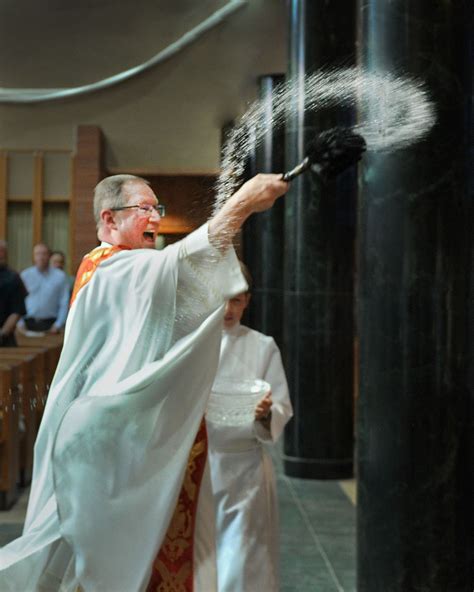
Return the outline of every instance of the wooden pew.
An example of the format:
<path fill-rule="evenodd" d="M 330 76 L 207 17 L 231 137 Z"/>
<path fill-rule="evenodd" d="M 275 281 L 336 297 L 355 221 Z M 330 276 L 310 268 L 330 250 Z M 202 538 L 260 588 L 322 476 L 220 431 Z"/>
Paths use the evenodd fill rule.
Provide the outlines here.
<path fill-rule="evenodd" d="M 16 331 L 15 336 L 17 343 L 19 347 L 39 346 L 48 347 L 53 347 L 62 346 L 64 338 L 64 334 L 51 334 L 47 333 L 43 334 L 39 333 L 38 335 L 33 337 L 29 335 L 26 335 L 20 331 Z"/>
<path fill-rule="evenodd" d="M 8 510 L 18 498 L 19 462 L 19 411 L 18 398 L 19 368 L 22 362 L 13 362 L 9 363 L 0 362 L 0 510 Z"/>
<path fill-rule="evenodd" d="M 33 462 L 34 445 L 39 424 L 37 415 L 38 403 L 38 392 L 36 380 L 37 374 L 45 373 L 41 371 L 41 357 L 34 353 L 26 353 L 19 351 L 14 351 L 10 353 L 0 350 L 0 361 L 3 363 L 20 362 L 19 371 L 19 403 L 21 411 L 20 428 L 19 434 L 20 442 L 20 486 L 28 485 L 31 481 Z M 45 383 L 44 378 L 42 381 L 41 391 L 44 397 L 46 396 Z M 9 348 L 14 350 L 19 348 Z"/>
<path fill-rule="evenodd" d="M 5 356 L 13 356 L 20 360 L 25 356 L 33 356 L 34 376 L 33 388 L 35 394 L 32 400 L 34 411 L 36 418 L 36 431 L 37 433 L 42 416 L 50 384 L 54 375 L 56 355 L 52 355 L 51 350 L 38 346 L 39 347 L 9 348 L 0 348 L 0 361 Z"/>
<path fill-rule="evenodd" d="M 17 331 L 15 335 L 18 345 L 21 350 L 25 350 L 25 348 L 42 348 L 47 350 L 47 364 L 48 366 L 47 373 L 50 378 L 47 384 L 48 390 L 50 385 L 58 363 L 62 349 L 64 337 L 64 334 L 46 334 L 33 337 L 29 337 L 18 331 Z"/>

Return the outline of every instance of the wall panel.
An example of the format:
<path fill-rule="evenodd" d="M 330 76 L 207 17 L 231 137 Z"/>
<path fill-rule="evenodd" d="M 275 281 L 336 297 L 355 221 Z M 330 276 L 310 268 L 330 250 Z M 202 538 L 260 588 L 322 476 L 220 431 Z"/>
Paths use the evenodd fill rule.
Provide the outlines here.
<path fill-rule="evenodd" d="M 9 204 L 7 219 L 7 232 L 9 251 L 9 265 L 15 270 L 20 271 L 32 264 L 32 247 L 33 243 L 32 224 L 32 214 L 31 203 L 21 202 L 14 202 Z"/>
<path fill-rule="evenodd" d="M 52 251 L 59 250 L 65 253 L 67 261 L 69 261 L 69 204 L 65 203 L 45 203 L 44 206 L 42 224 L 42 240 L 49 246 Z"/>

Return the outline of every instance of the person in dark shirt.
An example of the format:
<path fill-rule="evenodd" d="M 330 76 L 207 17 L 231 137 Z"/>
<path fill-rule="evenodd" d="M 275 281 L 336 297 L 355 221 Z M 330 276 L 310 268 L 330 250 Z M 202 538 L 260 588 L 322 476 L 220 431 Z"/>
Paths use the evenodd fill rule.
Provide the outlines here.
<path fill-rule="evenodd" d="M 0 347 L 17 346 L 14 334 L 16 325 L 19 319 L 26 314 L 25 299 L 27 295 L 27 291 L 19 275 L 7 266 L 7 242 L 0 240 Z"/>

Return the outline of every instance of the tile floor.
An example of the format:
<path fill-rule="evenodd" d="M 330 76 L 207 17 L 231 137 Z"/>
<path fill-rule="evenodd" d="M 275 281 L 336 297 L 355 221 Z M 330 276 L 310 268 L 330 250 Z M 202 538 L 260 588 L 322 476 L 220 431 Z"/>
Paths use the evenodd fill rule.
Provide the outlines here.
<path fill-rule="evenodd" d="M 281 462 L 277 454 L 274 454 L 280 512 L 281 586 L 281 592 L 356 592 L 355 543 L 355 484 L 353 480 L 341 482 L 333 481 L 318 481 L 289 478 L 283 474 Z"/>
<path fill-rule="evenodd" d="M 280 503 L 281 592 L 355 592 L 355 508 L 337 482 L 299 480 L 278 476 L 278 491 Z"/>
<path fill-rule="evenodd" d="M 332 481 L 316 481 L 288 478 L 283 474 L 279 451 L 274 449 L 274 457 L 280 508 L 281 584 L 281 592 L 355 592 L 355 486 L 353 481 L 338 482 Z M 28 494 L 24 492 L 17 504 L 9 512 L 0 512 L 0 547 L 21 534 Z"/>

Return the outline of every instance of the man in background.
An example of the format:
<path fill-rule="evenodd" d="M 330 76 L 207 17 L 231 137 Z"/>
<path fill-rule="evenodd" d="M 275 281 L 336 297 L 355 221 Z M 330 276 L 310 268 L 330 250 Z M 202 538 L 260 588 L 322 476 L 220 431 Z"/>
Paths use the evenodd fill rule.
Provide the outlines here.
<path fill-rule="evenodd" d="M 21 272 L 21 277 L 28 292 L 26 303 L 27 315 L 18 324 L 19 328 L 37 332 L 59 333 L 65 325 L 68 310 L 70 290 L 66 274 L 61 270 L 49 266 L 50 252 L 48 246 L 39 242 L 33 249 L 33 255 L 34 265 Z"/>
<path fill-rule="evenodd" d="M 62 251 L 54 250 L 56 251 L 52 251 L 50 256 L 49 263 L 51 267 L 59 269 L 63 271 L 65 271 L 65 256 L 63 252 Z"/>
<path fill-rule="evenodd" d="M 56 250 L 51 252 L 49 263 L 51 267 L 64 271 L 68 280 L 69 288 L 71 293 L 73 288 L 75 279 L 74 276 L 68 275 L 66 269 L 66 258 L 64 253 L 60 250 Z"/>
<path fill-rule="evenodd" d="M 17 346 L 14 334 L 16 325 L 22 316 L 26 314 L 25 301 L 27 294 L 25 287 L 18 273 L 9 268 L 7 264 L 8 257 L 7 242 L 0 239 L 0 347 Z"/>

